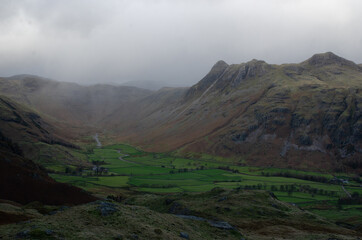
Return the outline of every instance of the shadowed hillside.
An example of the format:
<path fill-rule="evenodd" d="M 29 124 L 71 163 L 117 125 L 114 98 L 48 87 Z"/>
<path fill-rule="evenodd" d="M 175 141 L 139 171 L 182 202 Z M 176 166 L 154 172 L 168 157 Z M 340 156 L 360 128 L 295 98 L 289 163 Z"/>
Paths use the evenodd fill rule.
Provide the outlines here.
<path fill-rule="evenodd" d="M 28 203 L 32 201 L 39 201 L 48 204 L 77 204 L 91 201 L 96 199 L 76 188 L 63 184 L 57 183 L 47 175 L 46 170 L 25 157 L 32 155 L 28 152 L 37 150 L 36 144 L 40 142 L 49 146 L 56 145 L 61 145 L 70 148 L 76 148 L 76 146 L 53 134 L 52 131 L 53 127 L 44 121 L 40 116 L 35 113 L 30 111 L 22 106 L 13 102 L 7 98 L 1 96 L 0 99 L 0 163 L 0 174 L 1 178 L 0 185 L 1 199 L 6 199 L 22 203 Z"/>

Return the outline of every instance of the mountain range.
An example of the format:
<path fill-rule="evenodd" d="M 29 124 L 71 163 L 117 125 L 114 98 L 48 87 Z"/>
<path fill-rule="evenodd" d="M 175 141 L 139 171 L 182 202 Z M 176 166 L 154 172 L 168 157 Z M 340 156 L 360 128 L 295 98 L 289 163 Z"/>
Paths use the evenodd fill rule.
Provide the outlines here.
<path fill-rule="evenodd" d="M 301 63 L 276 65 L 257 60 L 239 64 L 229 64 L 219 60 L 199 83 L 187 88 L 164 88 L 154 91 L 134 87 L 103 85 L 82 86 L 74 83 L 59 82 L 31 75 L 19 75 L 8 78 L 0 78 L 0 94 L 7 97 L 2 101 L 14 101 L 33 111 L 35 115 L 27 115 L 32 119 L 31 128 L 36 130 L 42 141 L 56 141 L 69 142 L 70 146 L 75 145 L 79 136 L 99 132 L 108 139 L 127 142 L 149 151 L 173 151 L 180 155 L 195 156 L 207 154 L 231 158 L 240 165 L 287 167 L 303 169 L 323 169 L 361 172 L 362 142 L 362 92 L 362 67 L 330 52 L 315 55 Z M 53 128 L 56 138 L 50 140 L 45 131 L 37 127 L 35 122 L 45 119 Z M 8 131 L 12 139 L 16 136 Z M 0 131 L 5 132 L 3 123 Z"/>
<path fill-rule="evenodd" d="M 317 169 L 322 167 L 330 169 L 349 168 L 361 160 L 361 135 L 362 131 L 361 104 L 362 68 L 354 63 L 330 53 L 315 55 L 302 63 L 296 64 L 270 65 L 263 61 L 253 60 L 246 63 L 229 65 L 222 61 L 217 62 L 206 76 L 195 85 L 187 89 L 165 89 L 136 102 L 136 109 L 144 109 L 134 121 L 136 124 L 127 124 L 120 119 L 127 119 L 124 115 L 117 113 L 110 115 L 108 126 L 115 124 L 123 138 L 148 149 L 157 151 L 181 149 L 181 152 L 197 152 L 232 157 L 249 165 L 309 168 Z"/>

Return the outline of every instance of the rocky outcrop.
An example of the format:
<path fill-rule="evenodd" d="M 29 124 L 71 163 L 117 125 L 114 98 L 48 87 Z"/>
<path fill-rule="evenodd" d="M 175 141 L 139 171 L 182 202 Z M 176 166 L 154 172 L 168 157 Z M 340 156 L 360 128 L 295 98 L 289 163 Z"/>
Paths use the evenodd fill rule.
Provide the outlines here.
<path fill-rule="evenodd" d="M 101 216 L 108 216 L 120 211 L 119 210 L 117 206 L 117 205 L 110 202 L 100 201 L 96 202 L 96 204 L 98 204 L 97 210 L 98 209 Z"/>

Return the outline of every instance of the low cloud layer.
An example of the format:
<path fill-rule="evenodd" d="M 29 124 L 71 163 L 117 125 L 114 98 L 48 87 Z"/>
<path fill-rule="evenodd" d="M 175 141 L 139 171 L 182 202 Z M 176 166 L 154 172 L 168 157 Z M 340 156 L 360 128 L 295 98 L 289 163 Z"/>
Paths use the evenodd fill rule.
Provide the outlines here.
<path fill-rule="evenodd" d="M 343 0 L 260 0 L 256 1 L 228 0 L 177 0 L 173 1 L 161 0 L 109 0 L 105 1 L 91 0 L 69 0 L 59 1 L 37 0 L 2 0 L 0 10 L 0 76 L 7 76 L 25 73 L 38 75 L 64 81 L 71 81 L 84 84 L 101 83 L 119 83 L 131 81 L 159 81 L 174 85 L 190 85 L 201 79 L 216 61 L 222 59 L 229 63 L 241 63 L 256 58 L 272 63 L 301 62 L 315 53 L 330 51 L 358 63 L 362 63 L 362 32 L 359 27 L 362 20 L 362 1 Z"/>

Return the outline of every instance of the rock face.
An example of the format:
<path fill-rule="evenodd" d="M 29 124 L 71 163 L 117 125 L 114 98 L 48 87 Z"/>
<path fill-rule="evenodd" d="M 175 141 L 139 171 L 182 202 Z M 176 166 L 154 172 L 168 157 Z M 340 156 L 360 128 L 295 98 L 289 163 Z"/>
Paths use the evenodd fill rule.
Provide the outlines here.
<path fill-rule="evenodd" d="M 114 213 L 119 211 L 119 210 L 115 204 L 108 202 L 100 201 L 99 203 L 98 210 L 99 210 L 101 215 L 104 216 L 108 216 L 113 214 Z"/>
<path fill-rule="evenodd" d="M 207 75 L 195 85 L 188 90 L 185 95 L 185 100 L 187 100 L 191 98 L 193 98 L 203 93 L 214 84 L 221 77 L 222 77 L 226 70 L 228 69 L 229 65 L 225 62 L 221 60 L 215 64 Z"/>

